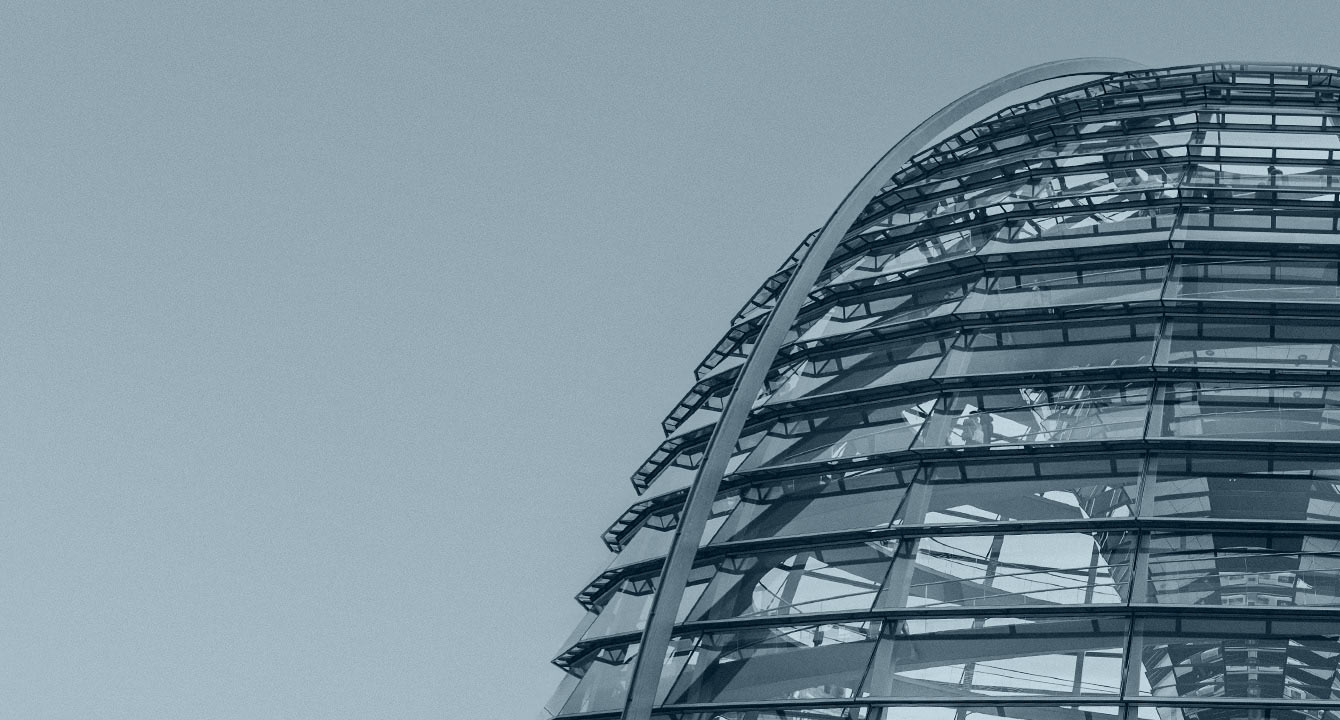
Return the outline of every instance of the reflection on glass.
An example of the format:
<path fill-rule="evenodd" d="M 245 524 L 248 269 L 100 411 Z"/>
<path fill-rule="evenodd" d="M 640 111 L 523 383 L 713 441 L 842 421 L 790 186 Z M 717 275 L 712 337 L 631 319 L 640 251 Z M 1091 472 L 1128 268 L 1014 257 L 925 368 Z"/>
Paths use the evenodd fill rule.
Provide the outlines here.
<path fill-rule="evenodd" d="M 816 395 L 879 387 L 928 379 L 940 361 L 953 336 L 948 333 L 883 344 L 876 348 L 836 355 L 813 357 L 799 363 L 791 370 L 769 384 L 773 388 L 767 403 L 773 404 Z"/>
<path fill-rule="evenodd" d="M 869 707 L 809 707 L 786 709 L 719 710 L 658 713 L 652 715 L 653 720 L 1002 720 L 1121 720 L 1122 716 L 1117 706 L 1032 705 L 993 705 L 893 705 Z M 1297 720 L 1317 720 L 1300 716 Z M 1205 716 L 1200 720 L 1211 720 L 1210 716 Z"/>
<path fill-rule="evenodd" d="M 870 609 L 885 579 L 896 545 L 892 540 L 862 544 L 795 551 L 791 550 L 749 556 L 729 557 L 717 562 L 712 576 L 696 605 L 688 615 L 689 620 L 709 620 L 758 616 L 780 616 L 821 612 Z"/>
<path fill-rule="evenodd" d="M 1032 308 L 1051 308 L 1079 305 L 1097 305 L 1154 301 L 1158 299 L 1167 269 L 1166 262 L 1141 266 L 1017 269 L 996 272 L 983 278 L 958 308 L 959 313 L 999 311 Z"/>
<path fill-rule="evenodd" d="M 810 475 L 769 484 L 747 487 L 740 491 L 738 504 L 712 541 L 719 542 L 882 527 L 887 526 L 904 499 L 915 471 L 914 467 L 878 468 Z"/>
<path fill-rule="evenodd" d="M 804 707 L 791 709 L 756 709 L 736 711 L 718 710 L 703 712 L 673 712 L 652 714 L 652 720 L 875 720 L 869 709 L 862 707 L 849 708 L 843 707 Z"/>
<path fill-rule="evenodd" d="M 582 680 L 578 675 L 568 673 L 564 675 L 557 688 L 543 707 L 541 718 L 545 720 L 559 714 L 575 687 Z"/>
<path fill-rule="evenodd" d="M 1223 383 L 1191 383 L 1187 382 L 1161 388 L 1153 427 L 1164 437 L 1256 439 L 1278 441 L 1340 441 L 1340 387 L 1312 386 L 1253 385 Z"/>
<path fill-rule="evenodd" d="M 996 223 L 964 228 L 953 228 L 908 241 L 898 242 L 883 224 L 873 231 L 864 234 L 862 238 L 870 244 L 879 244 L 879 249 L 862 256 L 861 259 L 831 279 L 830 286 L 875 279 L 874 285 L 895 281 L 911 271 L 936 263 L 972 255 L 990 240 L 1009 232 L 1008 228 Z M 951 206 L 944 206 L 949 213 L 956 210 Z M 899 228 L 905 234 L 914 228 Z"/>
<path fill-rule="evenodd" d="M 1144 618 L 1140 643 L 1147 686 L 1141 685 L 1140 694 L 1160 697 L 1212 697 L 1287 700 L 1332 699 L 1340 647 L 1340 627 L 1332 621 L 1184 617 L 1186 618 Z"/>
<path fill-rule="evenodd" d="M 1244 260 L 1239 261 L 1190 262 L 1183 261 L 1176 264 L 1166 295 L 1168 299 L 1261 302 L 1340 303 L 1340 263 L 1331 261 L 1271 260 Z"/>
<path fill-rule="evenodd" d="M 1080 128 L 1083 133 L 1106 133 L 1123 129 L 1131 134 L 1057 142 L 1043 145 L 1025 145 L 1015 152 L 1005 152 L 1003 148 L 989 144 L 974 144 L 959 147 L 924 159 L 929 168 L 944 162 L 955 162 L 953 172 L 942 175 L 933 175 L 914 186 L 902 185 L 884 188 L 897 194 L 942 192 L 958 187 L 996 182 L 1008 182 L 1022 173 L 1090 168 L 1099 173 L 1114 160 L 1132 160 L 1165 161 L 1186 156 L 1191 133 L 1186 131 L 1146 132 L 1157 125 L 1166 130 L 1177 124 L 1191 124 L 1197 119 L 1193 113 L 1180 113 L 1176 116 L 1162 118 L 1146 117 L 1128 121 L 1117 120 L 1087 123 Z M 888 207 L 894 200 L 883 197 L 878 207 Z M 878 213 L 872 212 L 861 220 L 865 222 Z M 910 178 L 896 178 L 906 183 Z M 918 181 L 925 176 L 913 176 Z"/>
<path fill-rule="evenodd" d="M 995 240 L 984 246 L 978 255 L 986 255 L 1055 249 L 1069 249 L 1088 246 L 1167 241 L 1174 224 L 1176 212 L 1167 208 L 1144 208 L 1135 207 L 1100 211 L 1094 211 L 1030 218 L 1021 221 L 1016 232 L 1007 240 Z"/>
<path fill-rule="evenodd" d="M 857 622 L 853 623 L 757 628 L 705 634 L 666 697 L 666 704 L 796 699 L 849 698 L 855 695 L 863 677 L 879 633 L 879 622 Z"/>
<path fill-rule="evenodd" d="M 908 400 L 888 401 L 838 409 L 823 414 L 784 420 L 774 423 L 738 467 L 739 471 L 782 465 L 866 456 L 907 450 L 934 402 L 934 398 L 921 397 Z"/>
<path fill-rule="evenodd" d="M 712 504 L 709 516 L 705 524 L 703 533 L 699 539 L 699 548 L 709 543 L 728 519 L 740 500 L 739 494 L 728 493 L 717 497 Z"/>
<path fill-rule="evenodd" d="M 1340 149 L 1340 139 L 1335 134 L 1327 132 L 1294 132 L 1278 131 L 1211 130 L 1206 132 L 1202 142 L 1208 145 L 1216 145 L 1238 147 L 1333 149 Z M 1226 113 L 1223 121 L 1233 124 L 1289 124 L 1302 124 L 1320 128 L 1322 118 L 1318 116 L 1282 115 L 1273 117 L 1265 114 Z"/>
<path fill-rule="evenodd" d="M 1188 179 L 1188 185 L 1206 187 L 1225 187 L 1258 191 L 1271 190 L 1335 191 L 1340 185 L 1340 175 L 1336 175 L 1336 169 L 1320 165 L 1311 166 L 1305 165 L 1235 162 L 1198 162 L 1192 164 L 1192 171 Z"/>
<path fill-rule="evenodd" d="M 653 720 L 998 720 L 1002 719 L 1019 720 L 1122 720 L 1121 709 L 1115 706 L 1035 705 L 1011 705 L 891 705 L 844 707 L 808 707 L 785 709 L 718 710 L 656 713 L 652 715 Z M 1208 715 L 1201 720 L 1211 720 Z"/>
<path fill-rule="evenodd" d="M 917 442 L 917 447 L 934 447 L 1059 442 L 1111 439 L 1140 438 L 1143 430 L 1150 389 L 1147 385 L 1125 384 L 1121 385 L 1078 385 L 992 390 L 963 391 L 942 399 Z"/>
<path fill-rule="evenodd" d="M 1143 516 L 1224 518 L 1340 522 L 1340 462 L 1323 458 L 1157 456 L 1152 460 L 1146 483 Z"/>
<path fill-rule="evenodd" d="M 1135 538 L 1130 532 L 1112 533 L 1077 533 L 930 537 L 919 539 L 907 603 L 911 607 L 943 606 L 966 607 L 1036 605 L 1064 605 L 1121 603 L 1128 597 Z"/>
<path fill-rule="evenodd" d="M 573 669 L 581 678 L 562 708 L 562 715 L 622 709 L 631 676 L 638 645 L 602 649 L 594 653 Z"/>
<path fill-rule="evenodd" d="M 905 620 L 895 634 L 886 632 L 862 694 L 870 697 L 1065 696 L 1093 696 L 1116 695 L 1120 692 L 1126 621 L 1121 618 L 1099 616 L 1091 617 L 1040 617 L 1032 620 L 998 617 L 973 617 Z"/>
<path fill-rule="evenodd" d="M 956 281 L 951 283 L 924 287 L 910 292 L 904 291 L 877 297 L 865 297 L 834 306 L 822 314 L 798 321 L 788 336 L 788 342 L 807 343 L 817 339 L 921 320 L 951 313 L 966 293 L 968 285 L 967 281 Z"/>
<path fill-rule="evenodd" d="M 1157 363 L 1169 366 L 1238 367 L 1290 370 L 1328 370 L 1340 367 L 1340 326 L 1309 324 L 1298 321 L 1267 323 L 1240 320 L 1226 321 L 1198 321 L 1176 320 L 1170 322 L 1160 345 Z"/>
<path fill-rule="evenodd" d="M 922 509 L 909 503 L 898 519 L 900 523 L 950 524 L 1007 521 L 1035 521 L 1131 517 L 1137 492 L 1141 461 L 1139 457 L 1112 456 L 1105 458 L 1072 458 L 1049 460 L 942 463 L 930 466 L 923 475 L 927 496 L 923 519 L 919 514 Z"/>
<path fill-rule="evenodd" d="M 662 557 L 667 554 L 673 541 L 674 530 L 677 525 L 677 514 L 672 513 L 651 516 L 633 531 L 632 535 L 626 537 L 622 550 L 617 554 L 610 568 L 622 567 L 654 558 Z"/>
<path fill-rule="evenodd" d="M 977 376 L 998 373 L 1054 371 L 1087 368 L 1150 365 L 1158 329 L 1154 321 L 1106 321 L 1063 324 L 1026 324 L 983 328 L 967 332 L 955 342 L 941 367 L 935 373 L 936 377 Z"/>
<path fill-rule="evenodd" d="M 862 232 L 862 236 L 873 236 L 870 242 L 878 242 L 881 234 L 895 229 L 907 232 L 909 226 L 940 218 L 959 215 L 981 208 L 994 207 L 1005 211 L 1027 207 L 1035 209 L 1079 206 L 1122 199 L 1121 194 L 1137 190 L 1160 190 L 1176 186 L 1181 181 L 1182 165 L 1153 164 L 1145 167 L 1068 167 L 1067 172 L 1049 175 L 1024 174 L 1014 180 L 992 185 L 980 184 L 1000 179 L 998 169 L 992 168 L 959 178 L 963 183 L 977 185 L 971 189 L 919 202 L 901 204 Z M 960 254 L 967 254 L 981 245 L 991 235 L 983 232 L 978 243 L 962 242 L 966 247 Z"/>
<path fill-rule="evenodd" d="M 1147 553 L 1149 580 L 1148 602 L 1186 604 L 1239 606 L 1333 606 L 1340 605 L 1340 538 L 1309 535 L 1268 535 L 1219 532 L 1190 534 L 1155 532 L 1149 539 Z"/>
<path fill-rule="evenodd" d="M 1031 183 L 1037 196 L 1026 206 L 1037 212 L 1054 211 L 1066 208 L 1084 209 L 1098 204 L 1139 201 L 1154 197 L 1175 197 L 1175 188 L 1182 181 L 1183 167 L 1180 163 L 1176 165 L 1150 165 L 1143 167 L 1118 167 L 1096 168 L 1080 173 L 1039 178 Z"/>
<path fill-rule="evenodd" d="M 587 640 L 642 630 L 650 609 L 654 594 L 655 580 L 649 577 L 636 579 L 625 580 L 603 596 L 598 602 L 600 606 L 595 620 L 582 637 Z"/>
<path fill-rule="evenodd" d="M 1201 208 L 1197 211 L 1183 213 L 1172 235 L 1173 241 L 1221 244 L 1227 242 L 1281 243 L 1335 243 L 1340 241 L 1335 234 L 1335 217 L 1329 214 L 1304 214 L 1296 212 L 1288 215 L 1277 209 L 1245 208 L 1230 209 L 1218 208 Z"/>

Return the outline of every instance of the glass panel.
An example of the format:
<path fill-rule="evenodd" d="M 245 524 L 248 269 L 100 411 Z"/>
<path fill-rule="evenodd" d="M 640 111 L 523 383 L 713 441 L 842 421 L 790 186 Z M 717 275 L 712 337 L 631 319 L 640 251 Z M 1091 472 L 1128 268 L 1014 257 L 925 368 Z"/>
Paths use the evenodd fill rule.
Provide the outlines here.
<path fill-rule="evenodd" d="M 774 388 L 767 404 L 773 404 L 816 395 L 879 387 L 928 379 L 939 363 L 952 338 L 952 333 L 898 341 L 841 355 L 807 359 L 771 384 Z"/>
<path fill-rule="evenodd" d="M 663 557 L 668 553 L 674 537 L 674 530 L 677 525 L 677 514 L 652 516 L 636 529 L 624 544 L 623 548 L 615 557 L 609 568 L 622 567 L 654 558 Z"/>
<path fill-rule="evenodd" d="M 968 617 L 908 620 L 901 623 L 896 636 L 889 633 L 882 639 L 862 695 L 875 697 L 976 696 L 1092 696 L 1115 695 L 1120 691 L 1126 620 L 1112 617 L 1049 617 L 1032 619 Z"/>
<path fill-rule="evenodd" d="M 625 647 L 605 648 L 582 660 L 560 687 L 550 705 L 545 708 L 548 712 L 566 697 L 561 716 L 583 713 L 616 711 L 622 709 L 638 651 L 639 645 L 633 644 Z M 657 704 L 663 701 L 664 690 L 683 667 L 693 647 L 691 639 L 677 638 L 671 641 L 661 670 L 659 683 L 662 689 L 656 699 Z"/>
<path fill-rule="evenodd" d="M 780 421 L 772 426 L 743 463 L 738 466 L 738 471 L 790 464 L 858 457 L 907 450 L 934 402 L 934 398 L 921 397 L 913 399 L 870 404 L 835 410 L 825 414 Z"/>
<path fill-rule="evenodd" d="M 905 291 L 878 297 L 866 298 L 832 307 L 824 314 L 798 322 L 788 336 L 788 342 L 807 343 L 817 339 L 921 320 L 951 313 L 965 295 L 970 283 L 966 281 L 924 287 L 910 292 Z"/>
<path fill-rule="evenodd" d="M 696 606 L 688 615 L 688 620 L 713 620 L 739 617 L 780 616 L 821 612 L 870 609 L 886 577 L 896 545 L 894 540 L 799 551 L 789 550 L 753 556 L 728 557 L 716 563 L 716 570 Z"/>
<path fill-rule="evenodd" d="M 1340 461 L 1324 458 L 1281 459 L 1264 457 L 1190 457 L 1160 456 L 1153 459 L 1146 485 L 1145 508 L 1141 514 L 1148 516 L 1224 518 L 1340 522 Z"/>
<path fill-rule="evenodd" d="M 1136 438 L 1142 435 L 1150 390 L 1149 385 L 1123 384 L 1119 385 L 1077 385 L 994 390 L 962 391 L 940 401 L 917 442 L 917 447 L 934 447 L 1057 442 Z"/>
<path fill-rule="evenodd" d="M 1064 195 L 1108 196 L 1133 190 L 1156 189 L 1180 185 L 1184 165 L 1179 163 L 1165 165 L 1155 164 L 1139 167 L 1130 166 L 1092 169 L 1081 174 L 1055 175 L 1033 182 L 1042 186 L 1036 196 L 1043 198 Z"/>
<path fill-rule="evenodd" d="M 1340 149 L 1340 140 L 1334 133 L 1312 132 L 1284 132 L 1212 130 L 1207 132 L 1204 140 L 1205 144 L 1244 147 L 1286 148 L 1290 147 Z M 1252 121 L 1270 124 L 1270 119 L 1266 116 L 1253 116 L 1242 114 L 1229 114 L 1230 122 L 1239 122 L 1238 118 L 1253 118 Z M 1296 124 L 1290 121 L 1296 118 L 1309 124 L 1319 123 L 1322 118 L 1315 116 L 1308 118 L 1295 116 L 1291 118 L 1280 117 L 1279 122 L 1283 124 Z"/>
<path fill-rule="evenodd" d="M 1320 166 L 1309 166 L 1233 163 L 1201 163 L 1195 163 L 1187 184 L 1194 186 L 1210 186 L 1255 189 L 1263 188 L 1332 191 L 1340 187 L 1340 175 L 1335 174 L 1337 169 Z"/>
<path fill-rule="evenodd" d="M 659 713 L 652 715 L 653 720 L 990 720 L 1004 718 L 1015 720 L 1122 720 L 1120 709 L 1114 706 L 1028 705 L 941 705 L 933 706 L 921 705 L 837 708 L 833 707 L 802 707 L 789 709 L 696 711 Z M 1317 720 L 1315 716 L 1305 720 Z"/>
<path fill-rule="evenodd" d="M 995 240 L 984 246 L 978 255 L 987 255 L 1028 251 L 1061 250 L 1082 247 L 1167 241 L 1174 224 L 1175 212 L 1166 208 L 1132 208 L 1094 212 L 1084 212 L 1036 218 L 1021 221 L 1017 231 L 1007 241 Z"/>
<path fill-rule="evenodd" d="M 1198 212 L 1187 212 L 1182 215 L 1172 236 L 1173 241 L 1213 243 L 1235 242 L 1302 243 L 1336 243 L 1335 218 L 1329 214 L 1303 215 L 1284 215 L 1274 210 L 1254 209 L 1223 210 L 1215 208 L 1203 208 Z"/>
<path fill-rule="evenodd" d="M 878 468 L 834 473 L 825 473 L 789 479 L 782 482 L 745 488 L 739 493 L 740 501 L 712 542 L 718 542 L 881 527 L 887 526 L 905 497 L 915 471 L 913 467 Z"/>
<path fill-rule="evenodd" d="M 1128 597 L 1135 540 L 1131 532 L 1110 533 L 1077 533 L 930 537 L 919 539 L 907 603 L 911 607 L 959 607 L 1100 604 L 1124 602 Z"/>
<path fill-rule="evenodd" d="M 853 697 L 861 682 L 879 633 L 879 622 L 859 622 L 855 623 L 757 628 L 703 635 L 697 648 L 667 696 L 666 704 Z"/>
<path fill-rule="evenodd" d="M 989 170 L 974 177 L 960 177 L 964 183 L 974 185 L 971 189 L 925 201 L 903 204 L 861 234 L 875 236 L 891 228 L 918 224 L 934 219 L 963 214 L 979 208 L 1001 206 L 1005 209 L 1016 209 L 1016 203 L 1029 203 L 1034 208 L 1057 207 L 1078 196 L 1089 202 L 1103 202 L 1118 198 L 1119 194 L 1141 189 L 1174 187 L 1181 181 L 1182 165 L 1178 164 L 1141 167 L 1113 167 L 1074 168 L 1068 173 L 1003 177 L 998 170 Z M 969 254 L 997 233 L 978 231 L 979 240 L 974 243 L 965 238 L 954 245 L 963 248 L 957 254 Z M 932 257 L 949 254 L 939 246 L 933 250 L 922 251 Z"/>
<path fill-rule="evenodd" d="M 618 710 L 622 709 L 631 676 L 638 645 L 603 649 L 591 655 L 575 672 L 582 677 L 561 710 L 563 714 Z"/>
<path fill-rule="evenodd" d="M 1189 618 L 1152 618 L 1143 620 L 1142 660 L 1148 685 L 1140 688 L 1140 695 L 1162 697 L 1221 697 L 1283 700 L 1332 699 L 1337 660 L 1340 656 L 1340 627 L 1335 622 L 1279 619 Z"/>
<path fill-rule="evenodd" d="M 1297 321 L 1275 324 L 1242 320 L 1224 321 L 1181 321 L 1170 321 L 1160 346 L 1157 363 L 1166 366 L 1249 367 L 1270 370 L 1327 370 L 1340 367 L 1340 326 L 1308 324 Z"/>
<path fill-rule="evenodd" d="M 653 720 L 874 720 L 874 716 L 869 709 L 863 707 L 847 708 L 823 707 L 803 707 L 794 709 L 739 710 L 735 711 L 719 710 L 700 712 L 673 712 L 652 714 Z"/>
<path fill-rule="evenodd" d="M 1085 131 L 1100 132 L 1126 128 L 1131 134 L 1053 143 L 1027 147 L 1013 153 L 981 146 L 967 146 L 922 162 L 954 162 L 950 177 L 925 179 L 914 189 L 922 193 L 937 192 L 969 184 L 1006 181 L 1017 173 L 1045 169 L 1091 167 L 1099 170 L 1113 159 L 1124 160 L 1143 158 L 1154 160 L 1184 157 L 1192 133 L 1185 131 L 1145 134 L 1139 131 L 1154 126 L 1154 119 L 1141 118 L 1130 122 L 1139 122 L 1141 127 L 1128 126 L 1122 121 L 1115 120 L 1098 127 L 1088 127 Z M 985 148 L 986 154 L 963 163 L 964 158 L 981 153 Z M 912 189 L 905 185 L 899 189 L 905 192 Z M 1170 119 L 1164 119 L 1165 127 L 1170 125 Z M 1194 122 L 1193 114 L 1185 122 Z"/>
<path fill-rule="evenodd" d="M 1153 427 L 1163 437 L 1259 439 L 1274 441 L 1340 441 L 1340 387 L 1305 386 L 1251 385 L 1221 383 L 1178 383 L 1161 389 Z"/>
<path fill-rule="evenodd" d="M 1140 203 L 1150 197 L 1171 197 L 1170 193 L 1159 192 L 1178 187 L 1182 179 L 1183 167 L 1179 165 L 1153 165 L 1145 167 L 1095 167 L 1079 174 L 1052 175 L 1033 181 L 1037 195 L 1028 205 L 1039 212 L 1054 211 L 1063 208 L 1087 208 L 1098 203 L 1112 203 L 1124 201 Z"/>
<path fill-rule="evenodd" d="M 597 613 L 593 611 L 588 610 L 570 634 L 565 639 L 554 654 L 561 655 L 565 653 L 585 637 L 588 630 L 594 622 L 597 617 Z"/>
<path fill-rule="evenodd" d="M 1177 262 L 1166 294 L 1169 299 L 1267 302 L 1340 303 L 1340 262 L 1284 260 L 1258 261 Z"/>
<path fill-rule="evenodd" d="M 1100 154 L 1133 150 L 1145 150 L 1174 147 L 1188 144 L 1191 137 L 1190 131 L 1177 131 L 1145 134 L 1135 131 L 1130 134 L 1063 142 L 1039 149 L 1038 157 Z M 1153 126 L 1152 122 L 1146 121 L 1146 125 Z"/>
<path fill-rule="evenodd" d="M 1155 322 L 1109 321 L 1062 324 L 1030 324 L 982 328 L 969 332 L 958 338 L 935 377 L 977 376 L 998 373 L 1051 371 L 1087 368 L 1150 365 L 1159 325 Z"/>
<path fill-rule="evenodd" d="M 727 465 L 726 474 L 728 475 L 737 471 L 751 456 L 753 452 L 763 440 L 767 439 L 773 430 L 777 430 L 776 425 L 762 429 L 746 430 L 737 441 L 733 449 L 733 453 Z"/>
<path fill-rule="evenodd" d="M 709 543 L 728 519 L 741 499 L 735 494 L 726 494 L 720 496 L 713 502 L 710 515 L 704 527 L 703 533 L 699 540 L 699 548 Z"/>
<path fill-rule="evenodd" d="M 677 625 L 687 621 L 690 613 L 699 603 L 700 599 L 711 582 L 717 577 L 717 563 L 699 565 L 693 568 L 686 583 L 685 590 L 676 613 L 675 625 Z"/>
<path fill-rule="evenodd" d="M 1147 602 L 1207 605 L 1246 606 L 1340 605 L 1340 538 L 1309 535 L 1254 535 L 1217 532 L 1196 534 L 1154 533 L 1149 540 L 1147 553 L 1150 583 Z"/>
<path fill-rule="evenodd" d="M 831 286 L 874 279 L 873 286 L 898 280 L 909 272 L 931 264 L 969 256 L 994 238 L 1002 237 L 1012 231 L 1010 227 L 997 223 L 965 228 L 951 228 L 934 234 L 894 245 L 889 244 L 892 234 L 886 233 L 890 227 L 911 222 L 907 214 L 897 213 L 901 217 L 891 218 L 892 225 L 882 223 L 861 236 L 867 243 L 883 245 L 880 249 L 868 254 L 827 283 Z M 921 216 L 917 223 L 933 216 L 964 211 L 965 207 L 948 204 L 936 206 L 929 215 L 922 211 L 913 211 Z M 901 233 L 924 232 L 929 228 L 901 227 Z"/>
<path fill-rule="evenodd" d="M 626 580 L 602 597 L 599 612 L 594 621 L 584 635 L 582 640 L 586 640 L 643 630 L 654 596 L 655 579 L 648 577 L 632 580 Z"/>
<path fill-rule="evenodd" d="M 1235 708 L 1217 705 L 1209 708 L 1202 707 L 1140 706 L 1138 716 L 1139 720 L 1340 720 L 1340 710 L 1321 708 L 1275 708 L 1263 707 Z"/>
<path fill-rule="evenodd" d="M 551 718 L 559 713 L 581 678 L 572 674 L 565 674 L 554 692 L 544 706 L 542 711 L 541 718 Z"/>
<path fill-rule="evenodd" d="M 1167 270 L 1166 262 L 1135 267 L 1116 267 L 1016 269 L 994 273 L 982 279 L 958 308 L 958 313 L 987 312 L 1033 308 L 1052 308 L 1077 305 L 1100 305 L 1158 300 Z"/>
<path fill-rule="evenodd" d="M 927 499 L 924 518 L 918 516 L 920 509 L 908 505 L 898 522 L 945 524 L 1012 521 L 1074 520 L 1078 519 L 1129 517 L 1133 514 L 1141 461 L 1139 457 L 1116 456 L 1105 458 L 1079 458 L 1038 461 L 947 463 L 930 466 L 925 475 Z"/>

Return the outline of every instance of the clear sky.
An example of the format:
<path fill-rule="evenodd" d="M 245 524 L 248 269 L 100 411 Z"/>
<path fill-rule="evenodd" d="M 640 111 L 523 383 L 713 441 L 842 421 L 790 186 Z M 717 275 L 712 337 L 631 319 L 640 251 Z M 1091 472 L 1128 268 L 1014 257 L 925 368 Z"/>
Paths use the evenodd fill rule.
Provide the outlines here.
<path fill-rule="evenodd" d="M 607 561 L 597 536 L 634 497 L 626 478 L 659 440 L 659 420 L 691 382 L 691 371 L 747 296 L 892 142 L 942 104 L 998 75 L 1048 59 L 1119 54 L 1152 66 L 1239 58 L 1340 63 L 1340 3 L 775 3 L 377 2 L 7 3 L 0 25 L 0 683 L 0 716 L 27 720 L 533 718 L 559 677 L 546 663 L 581 615 L 571 596 Z"/>

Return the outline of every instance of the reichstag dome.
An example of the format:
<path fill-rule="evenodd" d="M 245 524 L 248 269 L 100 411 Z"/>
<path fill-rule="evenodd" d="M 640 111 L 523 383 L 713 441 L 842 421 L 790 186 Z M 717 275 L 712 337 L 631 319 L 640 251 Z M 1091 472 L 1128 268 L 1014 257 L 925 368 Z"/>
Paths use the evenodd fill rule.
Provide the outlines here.
<path fill-rule="evenodd" d="M 614 560 L 577 593 L 588 614 L 554 660 L 567 674 L 542 717 L 579 720 L 1340 720 L 1340 67 L 1232 63 L 1146 70 L 1120 59 L 1058 61 L 1012 73 L 958 99 L 917 127 L 875 164 L 823 227 L 809 236 L 754 293 L 696 369 L 692 385 L 663 421 L 665 438 L 631 477 L 640 498 L 605 531 Z M 1046 95 L 999 110 L 1001 97 L 1049 83 Z"/>

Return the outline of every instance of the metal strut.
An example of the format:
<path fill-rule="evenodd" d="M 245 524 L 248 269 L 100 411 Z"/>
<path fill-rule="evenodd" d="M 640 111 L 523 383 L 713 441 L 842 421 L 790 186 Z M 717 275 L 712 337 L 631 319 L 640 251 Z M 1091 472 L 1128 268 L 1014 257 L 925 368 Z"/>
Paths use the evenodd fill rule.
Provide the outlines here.
<path fill-rule="evenodd" d="M 1075 75 L 1113 74 L 1141 69 L 1141 65 L 1122 58 L 1078 58 L 1040 64 L 1011 73 L 967 93 L 929 117 L 895 144 L 860 180 L 831 215 L 780 294 L 740 372 L 707 445 L 694 482 L 687 497 L 670 551 L 665 560 L 640 644 L 622 717 L 626 720 L 650 720 L 673 627 L 701 537 L 733 451 L 768 372 L 807 295 L 827 261 L 866 205 L 903 164 L 948 128 L 999 97 L 1035 83 Z"/>

